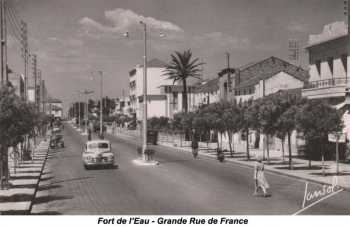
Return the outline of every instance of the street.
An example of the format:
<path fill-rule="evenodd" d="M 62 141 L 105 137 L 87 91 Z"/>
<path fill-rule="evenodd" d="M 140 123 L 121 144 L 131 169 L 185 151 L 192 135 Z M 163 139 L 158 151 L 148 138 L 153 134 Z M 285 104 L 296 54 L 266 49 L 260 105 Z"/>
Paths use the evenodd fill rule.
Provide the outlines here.
<path fill-rule="evenodd" d="M 85 170 L 82 165 L 81 156 L 83 137 L 67 124 L 64 132 L 66 148 L 61 150 L 52 150 L 47 165 L 53 177 L 45 179 L 39 191 L 47 193 L 47 196 L 43 199 L 38 198 L 34 203 L 33 211 L 37 214 L 79 214 L 83 215 L 94 214 L 125 214 L 163 215 L 216 214 L 230 215 L 247 214 L 274 214 L 289 215 L 298 211 L 303 201 L 305 182 L 295 179 L 274 174 L 267 173 L 267 177 L 271 187 L 272 196 L 268 198 L 252 196 L 254 186 L 252 176 L 254 171 L 250 168 L 229 163 L 219 163 L 218 161 L 201 157 L 196 161 L 189 153 L 175 152 L 167 148 L 157 149 L 156 158 L 160 162 L 160 166 L 137 166 L 131 161 L 137 158 L 136 145 L 116 138 L 111 138 L 112 147 L 117 159 L 118 168 Z M 350 192 L 342 192 L 325 200 L 305 211 L 301 214 L 350 214 L 348 203 L 350 196 Z M 320 187 L 311 183 L 312 187 Z"/>

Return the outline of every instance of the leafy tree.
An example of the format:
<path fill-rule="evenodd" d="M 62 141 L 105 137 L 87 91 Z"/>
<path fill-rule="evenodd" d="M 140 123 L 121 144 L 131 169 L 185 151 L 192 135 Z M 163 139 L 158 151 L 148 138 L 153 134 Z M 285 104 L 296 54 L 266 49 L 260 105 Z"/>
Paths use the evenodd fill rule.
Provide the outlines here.
<path fill-rule="evenodd" d="M 328 134 L 337 132 L 341 132 L 343 127 L 344 127 L 340 113 L 336 109 L 332 108 L 326 101 L 315 99 L 317 100 L 308 100 L 300 109 L 296 116 L 297 128 L 303 133 L 308 144 L 311 144 L 313 149 L 319 149 L 322 157 L 324 157 L 325 147 L 326 143 L 328 140 Z M 311 168 L 311 163 L 312 149 L 306 149 L 309 159 L 309 165 Z"/>
<path fill-rule="evenodd" d="M 174 84 L 179 80 L 182 84 L 183 88 L 182 93 L 182 104 L 183 112 L 188 113 L 187 82 L 188 78 L 195 78 L 200 79 L 201 75 L 201 71 L 200 66 L 205 63 L 200 63 L 198 58 L 192 58 L 192 53 L 190 49 L 181 53 L 176 51 L 174 54 L 171 54 L 171 62 L 165 66 L 164 74 L 169 79 L 173 80 Z"/>
<path fill-rule="evenodd" d="M 15 146 L 19 143 L 23 141 L 23 136 L 26 134 L 33 134 L 34 127 L 39 124 L 39 117 L 34 106 L 24 103 L 15 93 L 14 89 L 10 87 L 1 87 L 0 90 L 0 153 L 0 179 L 6 179 L 8 182 L 8 147 Z M 3 187 L 3 181 L 1 181 L 1 187 Z"/>
<path fill-rule="evenodd" d="M 253 129 L 258 129 L 259 127 L 258 114 L 258 107 L 260 106 L 253 104 L 253 100 L 248 100 L 248 102 L 243 103 L 239 103 L 238 105 L 240 116 L 239 114 L 240 123 L 239 127 L 240 129 L 244 134 L 246 138 L 246 151 L 247 159 L 250 160 L 249 138 L 249 132 L 250 128 Z"/>
<path fill-rule="evenodd" d="M 296 129 L 296 116 L 304 100 L 299 97 L 299 96 L 286 93 L 281 93 L 273 96 L 275 104 L 279 106 L 279 116 L 275 123 L 276 132 L 276 136 L 281 139 L 282 143 L 282 148 L 283 156 L 284 158 L 284 146 L 285 138 L 287 137 L 288 144 L 289 164 L 289 168 L 292 169 L 292 159 L 291 140 L 291 136 L 292 132 Z"/>

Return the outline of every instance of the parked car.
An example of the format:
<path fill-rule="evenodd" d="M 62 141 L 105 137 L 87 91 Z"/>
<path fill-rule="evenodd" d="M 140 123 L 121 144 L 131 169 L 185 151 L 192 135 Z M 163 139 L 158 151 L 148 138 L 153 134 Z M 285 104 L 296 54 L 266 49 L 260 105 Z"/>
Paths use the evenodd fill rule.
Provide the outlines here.
<path fill-rule="evenodd" d="M 110 141 L 106 140 L 90 140 L 92 141 L 87 141 L 84 147 L 82 155 L 82 158 L 84 166 L 87 170 L 89 167 L 98 166 L 103 166 L 112 167 L 114 166 L 115 160 L 114 153 L 112 152 L 111 145 Z"/>

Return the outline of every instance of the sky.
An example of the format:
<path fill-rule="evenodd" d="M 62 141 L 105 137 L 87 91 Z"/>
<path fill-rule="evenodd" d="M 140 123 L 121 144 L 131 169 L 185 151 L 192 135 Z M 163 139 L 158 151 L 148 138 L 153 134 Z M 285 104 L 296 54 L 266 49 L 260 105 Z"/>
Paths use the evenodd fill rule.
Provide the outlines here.
<path fill-rule="evenodd" d="M 307 46 L 308 35 L 321 33 L 324 25 L 337 21 L 342 21 L 346 19 L 343 13 L 344 0 L 7 0 L 10 7 L 17 16 L 28 24 L 29 49 L 38 56 L 38 64 L 51 96 L 61 99 L 66 106 L 71 102 L 79 100 L 78 91 L 85 89 L 95 90 L 96 98 L 99 92 L 99 80 L 96 71 L 103 71 L 104 95 L 111 97 L 121 96 L 123 89 L 128 92 L 128 72 L 137 64 L 142 64 L 143 54 L 143 31 L 138 21 L 142 20 L 148 24 L 148 59 L 156 58 L 168 62 L 172 53 L 191 49 L 194 56 L 204 61 L 203 78 L 214 78 L 220 70 L 226 66 L 226 52 L 231 53 L 230 66 L 236 67 L 272 56 L 288 60 L 288 39 L 298 39 L 302 47 Z M 20 53 L 20 46 L 14 37 L 16 27 L 8 21 L 8 63 L 17 73 L 23 73 L 24 68 Z M 301 64 L 307 67 L 307 54 L 302 50 Z M 126 32 L 130 33 L 128 38 L 122 35 Z M 159 37 L 162 32 L 166 37 Z"/>

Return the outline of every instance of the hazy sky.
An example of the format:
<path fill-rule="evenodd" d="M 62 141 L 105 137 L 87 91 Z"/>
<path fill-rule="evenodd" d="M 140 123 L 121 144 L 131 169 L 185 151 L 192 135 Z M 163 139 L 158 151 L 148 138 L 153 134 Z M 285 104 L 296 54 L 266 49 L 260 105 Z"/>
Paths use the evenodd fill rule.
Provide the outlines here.
<path fill-rule="evenodd" d="M 128 90 L 128 72 L 137 64 L 142 63 L 143 47 L 141 27 L 137 21 L 144 20 L 149 24 L 149 60 L 156 57 L 167 62 L 171 53 L 176 50 L 182 51 L 188 48 L 192 49 L 194 56 L 201 58 L 205 62 L 204 73 L 206 78 L 213 78 L 226 65 L 225 52 L 231 52 L 231 66 L 238 66 L 273 55 L 288 60 L 287 43 L 290 38 L 300 39 L 302 47 L 306 45 L 309 34 L 320 33 L 324 25 L 336 21 L 344 20 L 343 11 L 343 0 L 8 0 L 19 16 L 28 23 L 29 45 L 31 52 L 38 54 L 38 62 L 51 95 L 67 102 L 77 99 L 76 91 L 86 88 L 94 89 L 98 92 L 98 81 L 89 80 L 91 72 L 101 69 L 104 73 L 105 94 L 114 97 L 121 95 L 123 89 Z M 9 63 L 18 73 L 23 73 L 23 65 L 20 60 L 20 47 L 10 36 L 9 41 Z M 121 35 L 128 30 L 130 37 L 126 38 Z M 159 38 L 159 32 L 165 33 L 167 37 Z M 12 34 L 11 27 L 8 34 Z M 304 55 L 304 62 L 308 61 Z"/>

